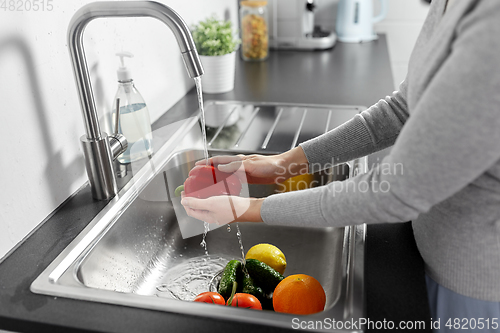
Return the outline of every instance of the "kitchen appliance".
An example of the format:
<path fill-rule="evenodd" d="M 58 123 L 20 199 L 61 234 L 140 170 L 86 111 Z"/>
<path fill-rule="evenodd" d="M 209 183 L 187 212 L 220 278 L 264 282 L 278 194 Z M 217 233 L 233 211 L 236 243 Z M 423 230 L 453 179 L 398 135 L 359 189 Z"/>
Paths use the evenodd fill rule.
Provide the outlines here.
<path fill-rule="evenodd" d="M 269 18 L 269 44 L 271 48 L 278 49 L 300 49 L 304 50 L 323 49 L 327 49 L 333 47 L 337 39 L 334 32 L 323 31 L 314 24 L 314 15 L 315 5 L 314 0 L 271 0 L 268 2 Z"/>
<path fill-rule="evenodd" d="M 351 43 L 366 42 L 374 40 L 378 38 L 373 29 L 373 24 L 384 19 L 387 13 L 387 0 L 380 0 L 380 13 L 376 16 L 373 15 L 374 0 L 340 0 L 338 6 L 337 13 L 336 30 L 339 41 Z"/>

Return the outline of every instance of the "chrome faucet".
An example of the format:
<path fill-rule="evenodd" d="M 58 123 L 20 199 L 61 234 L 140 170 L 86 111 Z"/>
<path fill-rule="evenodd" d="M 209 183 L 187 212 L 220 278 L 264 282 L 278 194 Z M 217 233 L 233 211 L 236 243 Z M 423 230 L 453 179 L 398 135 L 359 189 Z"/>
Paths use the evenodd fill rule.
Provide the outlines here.
<path fill-rule="evenodd" d="M 83 33 L 88 23 L 94 19 L 108 17 L 152 17 L 158 19 L 167 25 L 173 32 L 178 43 L 185 66 L 191 78 L 197 77 L 203 74 L 203 68 L 190 32 L 189 28 L 180 15 L 166 5 L 152 1 L 105 1 L 91 3 L 84 6 L 75 13 L 70 23 L 68 33 L 68 44 L 80 100 L 86 130 L 86 134 L 81 137 L 87 172 L 91 187 L 93 198 L 100 200 L 105 200 L 114 197 L 118 191 L 115 172 L 112 161 L 127 148 L 127 143 L 123 135 L 116 133 L 108 137 L 107 133 L 101 132 L 83 45 Z"/>

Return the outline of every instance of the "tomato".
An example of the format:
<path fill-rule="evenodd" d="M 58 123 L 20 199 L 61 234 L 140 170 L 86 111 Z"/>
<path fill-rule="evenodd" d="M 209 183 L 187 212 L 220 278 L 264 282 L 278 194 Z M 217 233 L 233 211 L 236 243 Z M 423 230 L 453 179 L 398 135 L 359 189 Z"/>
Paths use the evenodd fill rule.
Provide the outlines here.
<path fill-rule="evenodd" d="M 225 301 L 223 297 L 218 293 L 214 292 L 204 292 L 200 294 L 195 297 L 194 301 L 197 302 L 201 302 L 214 304 L 225 305 Z"/>
<path fill-rule="evenodd" d="M 260 301 L 254 296 L 250 294 L 244 293 L 236 293 L 233 298 L 231 304 L 229 304 L 229 299 L 227 305 L 233 306 L 236 307 L 247 308 L 251 309 L 262 310 L 262 307 Z"/>

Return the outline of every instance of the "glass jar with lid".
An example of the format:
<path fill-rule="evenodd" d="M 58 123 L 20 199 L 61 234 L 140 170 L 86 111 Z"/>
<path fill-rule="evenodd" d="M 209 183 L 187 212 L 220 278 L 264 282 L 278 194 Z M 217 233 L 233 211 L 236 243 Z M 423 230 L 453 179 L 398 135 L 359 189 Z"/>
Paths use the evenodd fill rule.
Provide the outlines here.
<path fill-rule="evenodd" d="M 242 1 L 240 11 L 241 33 L 241 43 L 242 57 L 244 60 L 257 61 L 263 60 L 267 58 L 269 51 L 268 22 L 267 1 Z"/>

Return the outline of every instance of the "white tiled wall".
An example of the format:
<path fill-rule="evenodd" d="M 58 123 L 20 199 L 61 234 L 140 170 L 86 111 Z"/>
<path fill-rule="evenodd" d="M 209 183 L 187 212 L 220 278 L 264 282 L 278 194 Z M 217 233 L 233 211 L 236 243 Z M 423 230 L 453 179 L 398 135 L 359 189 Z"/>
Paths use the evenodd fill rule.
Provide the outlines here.
<path fill-rule="evenodd" d="M 76 10 L 92 0 L 49 0 L 54 8 L 42 10 L 10 8 L 10 2 L 0 10 L 0 91 L 1 111 L 0 132 L 3 136 L 2 153 L 0 160 L 0 258 L 7 252 L 67 198 L 87 181 L 79 139 L 85 133 L 66 43 L 67 26 Z M 157 20 L 142 18 L 138 19 L 100 19 L 90 23 L 85 34 L 85 45 L 98 108 L 105 111 L 109 108 L 116 89 L 116 70 L 118 63 L 114 53 L 121 50 L 129 50 L 136 55 L 130 63 L 136 84 L 147 102 L 153 122 L 180 99 L 193 85 L 185 71 L 175 39 L 169 29 Z M 175 9 L 190 26 L 212 14 L 229 18 L 237 22 L 237 0 L 160 0 Z"/>
<path fill-rule="evenodd" d="M 405 77 L 409 58 L 415 42 L 427 14 L 429 5 L 421 0 L 388 0 L 388 13 L 385 19 L 375 25 L 375 31 L 379 33 L 385 33 L 387 36 L 393 74 L 394 85 L 396 89 L 399 84 Z M 316 0 L 317 8 L 315 20 L 325 29 L 333 30 L 335 26 L 337 4 L 339 0 Z M 379 10 L 379 0 L 374 0 L 374 9 L 375 15 Z"/>

